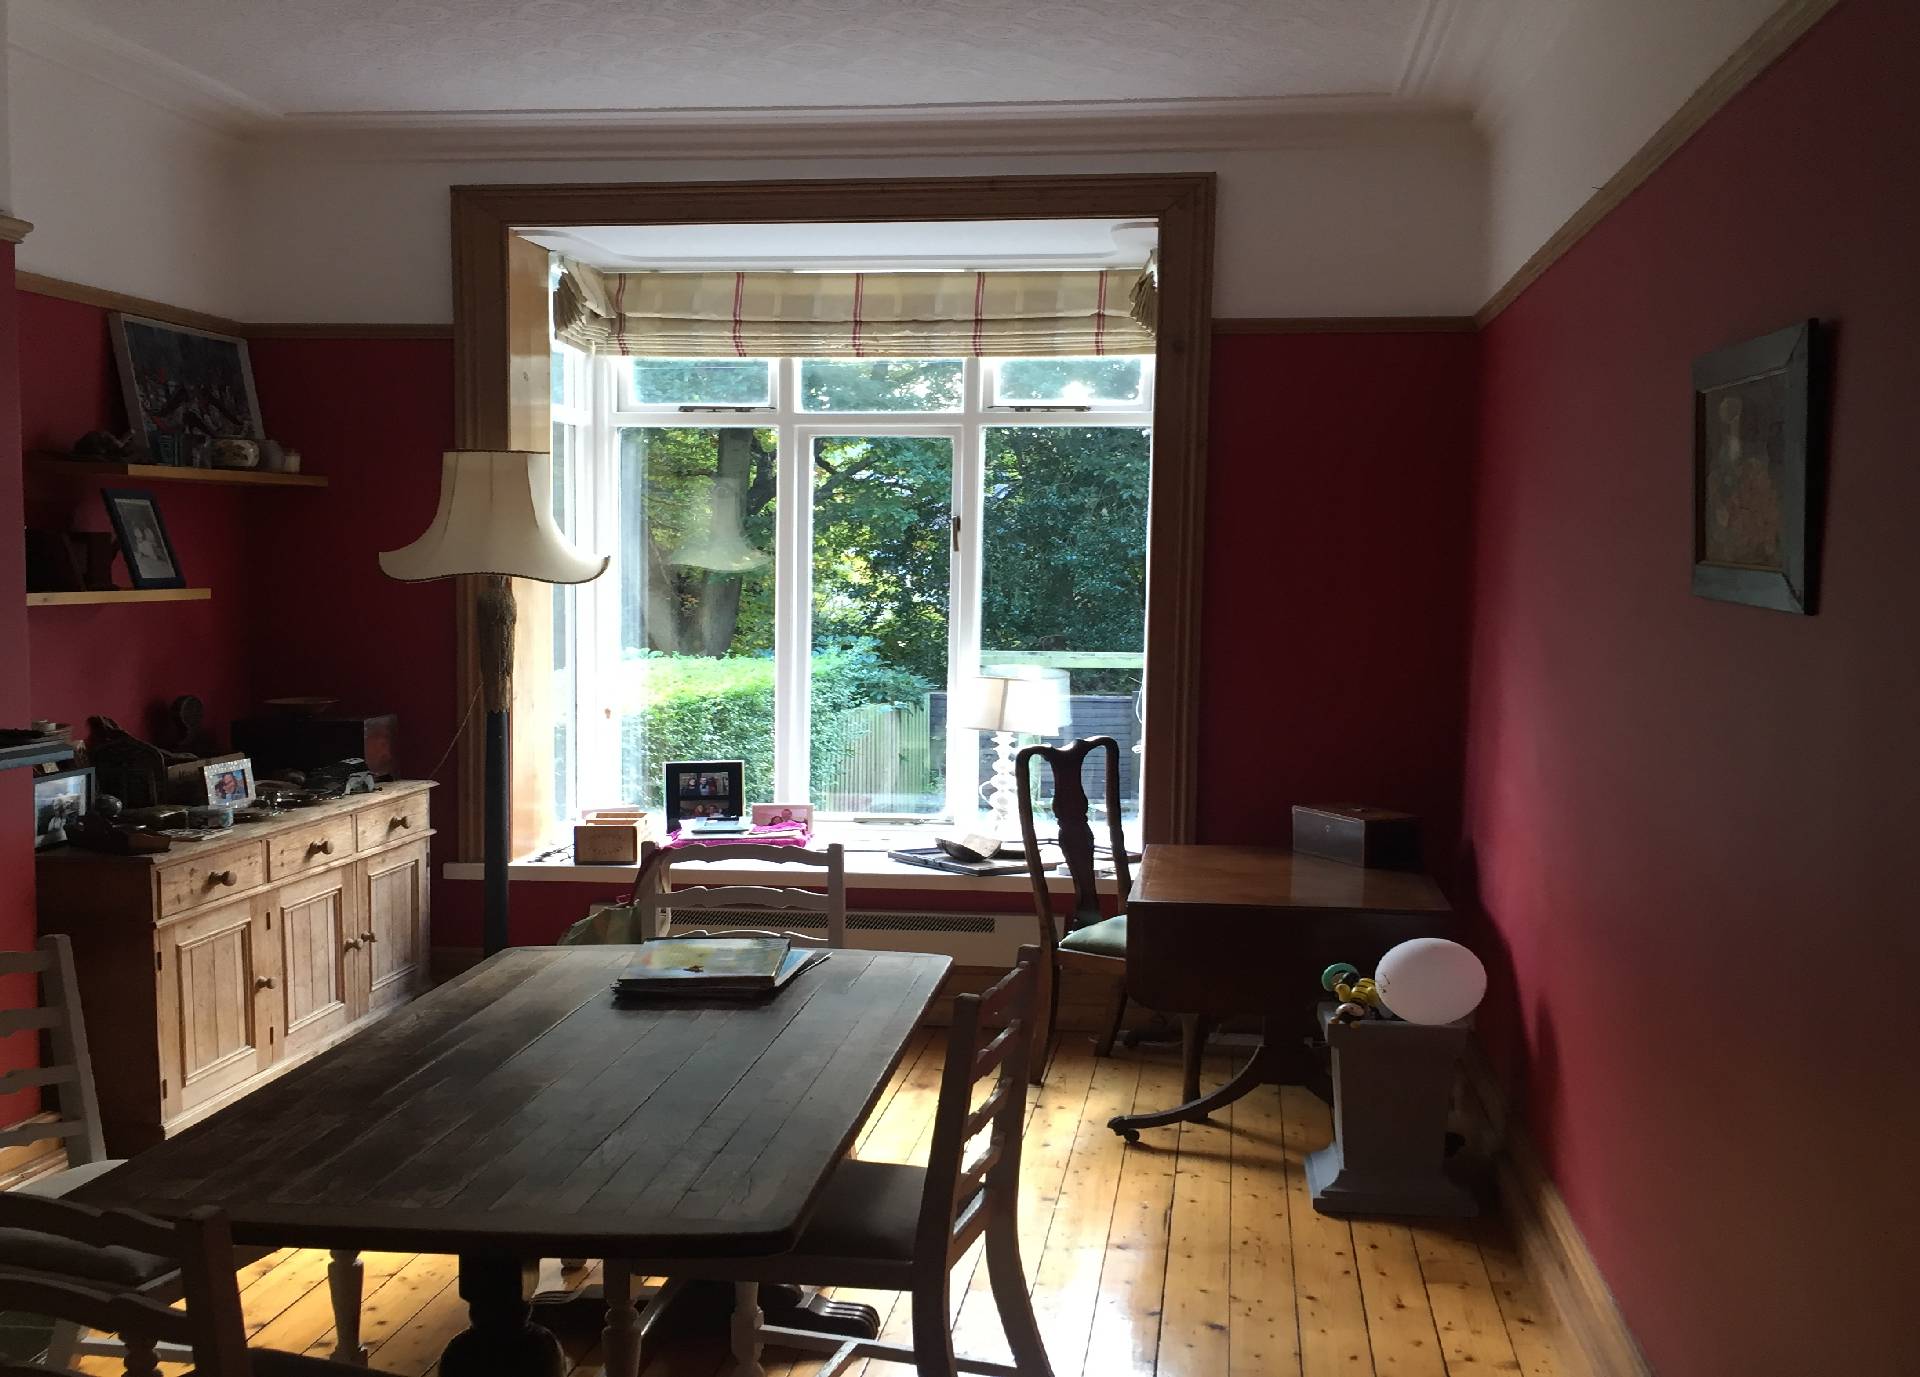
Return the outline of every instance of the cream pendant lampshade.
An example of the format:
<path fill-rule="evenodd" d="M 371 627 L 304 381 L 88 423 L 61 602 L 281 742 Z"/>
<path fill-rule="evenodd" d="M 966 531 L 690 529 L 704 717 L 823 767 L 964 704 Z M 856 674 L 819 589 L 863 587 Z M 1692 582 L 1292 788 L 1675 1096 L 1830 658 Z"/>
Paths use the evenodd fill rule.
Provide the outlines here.
<path fill-rule="evenodd" d="M 578 554 L 554 523 L 551 515 L 552 459 L 546 452 L 454 451 L 443 454 L 439 507 L 427 531 L 412 544 L 379 554 L 382 571 L 398 580 L 419 581 L 471 574 L 493 574 L 559 584 L 578 584 L 595 579 L 606 569 L 610 559 Z"/>

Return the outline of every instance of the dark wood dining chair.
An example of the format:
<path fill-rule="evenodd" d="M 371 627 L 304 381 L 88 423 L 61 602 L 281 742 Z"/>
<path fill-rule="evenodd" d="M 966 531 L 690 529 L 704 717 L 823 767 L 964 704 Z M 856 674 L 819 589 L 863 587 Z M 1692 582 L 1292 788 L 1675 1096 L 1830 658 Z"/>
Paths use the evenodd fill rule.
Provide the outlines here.
<path fill-rule="evenodd" d="M 14 1193 L 0 1194 L 0 1239 L 6 1243 L 7 1262 L 0 1266 L 0 1310 L 37 1315 L 116 1334 L 124 1347 L 124 1371 L 135 1377 L 156 1373 L 156 1349 L 189 1353 L 198 1377 L 367 1377 L 368 1369 L 302 1355 L 248 1347 L 229 1229 L 221 1211 L 204 1207 L 173 1223 L 130 1211 L 102 1210 L 61 1199 Z M 145 1281 L 161 1276 L 177 1276 L 186 1306 L 179 1308 L 145 1290 Z M 55 1362 L 0 1363 L 0 1377 L 22 1374 L 79 1374 Z"/>
<path fill-rule="evenodd" d="M 1041 1083 L 1057 1037 L 1060 974 L 1064 971 L 1082 971 L 1114 982 L 1112 1013 L 1095 1049 L 1097 1056 L 1110 1056 L 1126 1012 L 1127 901 L 1133 884 L 1122 827 L 1119 743 L 1105 736 L 1079 739 L 1065 746 L 1033 745 L 1021 749 L 1016 758 L 1017 806 L 1034 901 L 1043 962 L 1040 974 L 1044 1018 L 1036 1017 L 1030 1065 L 1033 1083 Z M 1052 806 L 1057 832 L 1057 845 L 1073 885 L 1071 908 L 1060 934 L 1035 821 L 1034 762 L 1045 761 L 1052 775 Z M 1102 916 L 1085 771 L 1087 759 L 1097 752 L 1103 757 L 1107 850 L 1112 859 L 1120 912 L 1110 917 Z M 1182 1020 L 1184 1083 L 1189 1098 L 1197 1098 L 1200 1061 L 1207 1027 L 1191 1016 Z"/>
<path fill-rule="evenodd" d="M 1051 1377 L 1051 1369 L 1032 1310 L 1018 1240 L 1019 1174 L 1039 953 L 1026 946 L 1012 972 L 983 994 L 956 996 L 926 1167 L 843 1159 L 831 1176 L 793 1251 L 764 1259 L 632 1260 L 606 1264 L 610 1332 L 602 1339 L 608 1377 L 632 1377 L 638 1347 L 626 1338 L 635 1320 L 629 1296 L 633 1274 L 732 1281 L 737 1285 L 732 1337 L 736 1370 L 757 1371 L 763 1344 L 831 1354 L 819 1374 L 830 1377 L 862 1357 L 909 1365 L 921 1377 L 951 1377 L 960 1372 L 1006 1377 Z M 911 1293 L 912 1347 L 766 1325 L 759 1306 L 760 1284 L 830 1285 Z M 954 1355 L 951 1331 L 951 1269 L 983 1234 L 990 1286 L 1014 1362 L 1010 1365 Z M 976 1091 L 991 1079 L 983 1098 Z"/>

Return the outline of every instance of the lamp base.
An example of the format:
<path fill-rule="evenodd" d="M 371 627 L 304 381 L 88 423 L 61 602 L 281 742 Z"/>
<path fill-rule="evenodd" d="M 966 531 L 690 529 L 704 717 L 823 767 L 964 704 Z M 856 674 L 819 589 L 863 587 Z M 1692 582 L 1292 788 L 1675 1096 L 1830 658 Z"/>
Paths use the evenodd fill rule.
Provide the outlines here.
<path fill-rule="evenodd" d="M 1013 732 L 999 731 L 993 734 L 996 748 L 992 772 L 988 785 L 988 813 L 986 829 L 1001 840 L 1018 839 L 1020 834 L 1017 819 L 1017 780 L 1014 772 L 1015 754 L 1015 736 Z"/>

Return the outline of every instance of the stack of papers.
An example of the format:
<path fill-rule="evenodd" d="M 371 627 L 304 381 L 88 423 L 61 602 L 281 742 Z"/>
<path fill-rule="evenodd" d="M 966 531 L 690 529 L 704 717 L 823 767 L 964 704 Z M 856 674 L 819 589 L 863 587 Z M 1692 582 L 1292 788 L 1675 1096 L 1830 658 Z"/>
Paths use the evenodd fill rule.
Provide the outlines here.
<path fill-rule="evenodd" d="M 685 938 L 656 938 L 641 944 L 626 972 L 612 986 L 617 996 L 640 998 L 761 998 L 781 989 L 801 971 L 826 959 L 828 953 L 820 949 L 793 948 L 788 938 L 739 937 Z"/>

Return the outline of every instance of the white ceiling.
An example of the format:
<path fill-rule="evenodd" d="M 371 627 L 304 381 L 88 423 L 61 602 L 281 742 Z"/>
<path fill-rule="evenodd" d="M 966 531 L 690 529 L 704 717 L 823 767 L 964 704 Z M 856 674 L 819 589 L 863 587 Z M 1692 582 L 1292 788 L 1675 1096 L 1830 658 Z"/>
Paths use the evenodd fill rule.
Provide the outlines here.
<path fill-rule="evenodd" d="M 826 0 L 217 0 L 24 0 L 42 19 L 121 47 L 156 54 L 204 89 L 263 115 L 364 115 L 375 113 L 687 110 L 1206 100 L 1397 100 L 1422 90 L 1448 27 L 1486 29 L 1486 14 L 1551 0 Z"/>
<path fill-rule="evenodd" d="M 605 226 L 545 229 L 527 232 L 528 239 L 600 268 L 687 271 L 783 270 L 890 270 L 1136 267 L 1144 264 L 1157 236 L 1151 223 L 1076 218 L 1071 220 Z"/>

